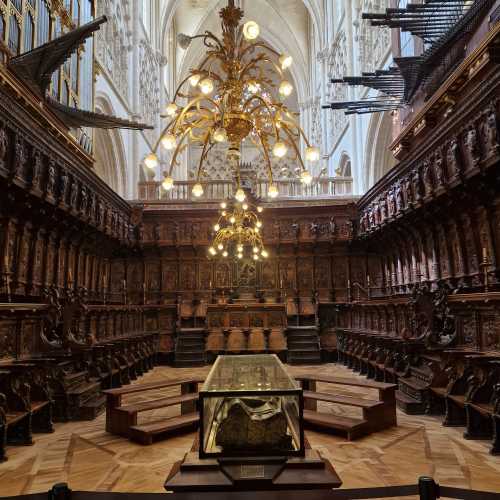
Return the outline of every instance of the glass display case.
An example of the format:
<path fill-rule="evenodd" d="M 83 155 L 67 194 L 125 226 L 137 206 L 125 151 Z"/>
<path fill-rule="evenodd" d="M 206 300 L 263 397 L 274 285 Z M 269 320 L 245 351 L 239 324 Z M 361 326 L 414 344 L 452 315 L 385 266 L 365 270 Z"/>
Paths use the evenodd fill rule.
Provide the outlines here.
<path fill-rule="evenodd" d="M 303 403 L 303 396 L 301 387 L 286 371 L 282 363 L 276 355 L 258 355 L 218 356 L 200 392 L 200 443 L 199 450 L 200 458 L 213 457 L 300 456 L 304 456 Z"/>

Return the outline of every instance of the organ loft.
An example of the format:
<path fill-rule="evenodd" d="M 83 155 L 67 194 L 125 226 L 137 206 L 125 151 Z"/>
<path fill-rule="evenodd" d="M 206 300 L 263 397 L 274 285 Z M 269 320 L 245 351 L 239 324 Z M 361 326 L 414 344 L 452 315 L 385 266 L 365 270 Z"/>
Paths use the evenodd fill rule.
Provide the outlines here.
<path fill-rule="evenodd" d="M 328 2 L 287 0 L 0 0 L 0 499 L 29 496 L 61 500 L 125 493 L 136 496 L 171 493 L 179 498 L 244 497 L 257 492 L 270 500 L 292 495 L 308 498 L 500 498 L 500 174 L 500 2 L 496 0 L 332 0 Z"/>

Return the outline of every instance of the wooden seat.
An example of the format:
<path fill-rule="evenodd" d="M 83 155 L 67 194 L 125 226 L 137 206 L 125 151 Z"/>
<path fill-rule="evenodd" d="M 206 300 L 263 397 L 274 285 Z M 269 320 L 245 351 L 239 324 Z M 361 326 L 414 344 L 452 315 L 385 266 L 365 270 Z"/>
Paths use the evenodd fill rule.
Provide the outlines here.
<path fill-rule="evenodd" d="M 183 395 L 161 398 L 157 399 L 124 406 L 117 407 L 116 410 L 127 413 L 138 413 L 146 411 L 151 410 L 172 406 L 186 402 L 191 401 L 198 401 L 198 393 L 189 393 Z"/>
<path fill-rule="evenodd" d="M 152 444 L 154 439 L 168 433 L 182 429 L 189 430 L 196 428 L 199 424 L 199 413 L 194 412 L 186 414 L 142 425 L 136 425 L 130 428 L 130 439 L 141 444 L 146 445 Z"/>
<path fill-rule="evenodd" d="M 304 410 L 304 422 L 310 425 L 326 428 L 330 430 L 339 431 L 347 435 L 348 440 L 356 439 L 362 435 L 368 433 L 366 426 L 367 422 L 365 420 L 331 414 L 324 413 L 308 410 Z"/>
<path fill-rule="evenodd" d="M 366 399 L 351 397 L 352 396 L 337 395 L 325 393 L 321 393 L 310 391 L 304 391 L 303 393 L 304 399 L 311 399 L 343 405 L 352 406 L 362 408 L 370 408 L 378 406 L 383 405 L 383 401 L 378 401 Z"/>
<path fill-rule="evenodd" d="M 157 409 L 180 404 L 182 415 L 194 412 L 198 398 L 198 384 L 204 380 L 197 378 L 193 379 L 187 379 L 167 380 L 159 382 L 132 385 L 127 387 L 112 389 L 103 391 L 107 398 L 106 415 L 106 428 L 107 432 L 124 436 L 130 437 L 130 429 L 137 424 L 137 415 L 139 412 Z M 166 397 L 148 401 L 144 401 L 134 404 L 122 405 L 122 397 L 125 395 L 141 393 L 142 394 L 152 390 L 159 390 L 176 386 L 180 386 L 180 395 Z"/>
<path fill-rule="evenodd" d="M 397 385 L 371 380 L 321 375 L 304 374 L 296 378 L 302 382 L 304 402 L 304 421 L 312 425 L 339 430 L 346 432 L 348 439 L 354 439 L 360 435 L 378 431 L 397 425 L 395 390 Z M 316 392 L 316 386 L 317 382 L 379 390 L 379 400 L 361 398 L 357 396 L 339 395 L 322 392 Z M 361 419 L 321 413 L 316 410 L 318 401 L 361 408 L 363 415 Z"/>

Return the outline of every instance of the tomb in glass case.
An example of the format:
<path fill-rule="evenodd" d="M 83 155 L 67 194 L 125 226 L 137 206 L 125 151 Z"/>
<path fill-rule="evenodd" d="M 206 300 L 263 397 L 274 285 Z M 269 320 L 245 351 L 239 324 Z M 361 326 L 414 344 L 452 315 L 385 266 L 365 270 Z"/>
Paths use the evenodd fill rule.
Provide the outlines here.
<path fill-rule="evenodd" d="M 295 380 L 289 376 L 277 355 L 240 355 L 238 356 L 219 356 L 211 370 L 199 394 L 200 402 L 200 437 L 199 454 L 200 458 L 217 457 L 304 456 L 303 405 L 302 390 Z"/>

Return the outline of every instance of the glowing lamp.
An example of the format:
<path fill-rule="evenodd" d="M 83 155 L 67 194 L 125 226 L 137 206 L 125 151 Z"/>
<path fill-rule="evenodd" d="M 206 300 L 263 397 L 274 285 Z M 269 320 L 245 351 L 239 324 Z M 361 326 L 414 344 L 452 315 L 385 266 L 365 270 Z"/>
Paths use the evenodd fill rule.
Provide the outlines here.
<path fill-rule="evenodd" d="M 157 167 L 159 163 L 158 161 L 158 157 L 154 153 L 150 153 L 144 160 L 144 162 L 147 168 L 152 169 L 156 168 Z"/>
<path fill-rule="evenodd" d="M 254 21 L 248 21 L 248 22 L 244 24 L 243 30 L 243 34 L 246 40 L 254 40 L 259 37 L 260 32 L 260 28 L 258 24 Z"/>
<path fill-rule="evenodd" d="M 293 58 L 289 55 L 285 54 L 282 54 L 279 58 L 279 62 L 280 64 L 282 69 L 285 70 L 291 66 L 293 62 Z"/>
<path fill-rule="evenodd" d="M 319 148 L 315 147 L 307 147 L 305 153 L 306 160 L 311 162 L 315 162 L 319 161 L 320 157 L 320 153 Z"/>
<path fill-rule="evenodd" d="M 166 191 L 168 191 L 172 189 L 174 185 L 174 181 L 172 177 L 168 176 L 166 177 L 165 177 L 163 181 L 162 186 Z"/>
<path fill-rule="evenodd" d="M 276 142 L 273 148 L 273 155 L 278 158 L 282 158 L 287 154 L 288 150 L 288 149 L 285 143 L 281 142 Z"/>
<path fill-rule="evenodd" d="M 292 84 L 288 81 L 284 80 L 285 81 L 282 81 L 279 87 L 279 93 L 284 97 L 288 97 L 292 94 L 294 89 Z"/>
<path fill-rule="evenodd" d="M 279 195 L 279 191 L 277 187 L 273 184 L 271 184 L 268 189 L 268 196 L 271 198 L 275 198 Z"/>
<path fill-rule="evenodd" d="M 213 138 L 215 142 L 222 143 L 227 141 L 227 134 L 225 129 L 223 128 L 219 128 L 215 130 L 213 134 Z"/>
<path fill-rule="evenodd" d="M 173 117 L 177 114 L 178 107 L 175 103 L 172 103 L 168 104 L 165 111 L 168 116 Z"/>
<path fill-rule="evenodd" d="M 201 76 L 198 74 L 193 74 L 189 79 L 190 84 L 192 87 L 196 87 L 200 81 Z"/>
<path fill-rule="evenodd" d="M 313 178 L 310 172 L 306 170 L 303 170 L 300 175 L 300 179 L 303 184 L 308 185 L 312 183 Z"/>
<path fill-rule="evenodd" d="M 193 187 L 192 192 L 195 197 L 200 197 L 202 196 L 204 192 L 203 187 L 200 183 L 196 183 Z"/>
<path fill-rule="evenodd" d="M 176 137 L 172 134 L 166 134 L 162 137 L 161 142 L 162 146 L 167 150 L 174 150 L 177 144 L 177 140 Z"/>
<path fill-rule="evenodd" d="M 204 78 L 199 84 L 200 89 L 203 94 L 208 95 L 212 93 L 214 89 L 214 84 L 211 78 Z"/>
<path fill-rule="evenodd" d="M 243 202 L 246 198 L 245 191 L 244 193 L 243 189 L 239 188 L 236 192 L 235 195 L 235 199 L 240 202 Z"/>

